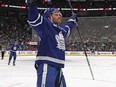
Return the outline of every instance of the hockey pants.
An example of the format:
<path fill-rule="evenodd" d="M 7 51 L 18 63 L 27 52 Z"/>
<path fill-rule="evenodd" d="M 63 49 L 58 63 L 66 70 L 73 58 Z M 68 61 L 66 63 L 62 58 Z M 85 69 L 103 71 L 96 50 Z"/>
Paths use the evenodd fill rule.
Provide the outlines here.
<path fill-rule="evenodd" d="M 13 62 L 14 64 L 16 60 L 16 52 L 11 52 L 10 55 L 9 60 L 9 64 L 12 58 L 13 57 L 14 57 Z"/>
<path fill-rule="evenodd" d="M 47 64 L 41 64 L 39 65 L 35 64 L 36 69 L 37 73 L 37 87 L 66 87 L 65 79 L 63 74 L 61 68 L 57 68 L 49 65 Z"/>

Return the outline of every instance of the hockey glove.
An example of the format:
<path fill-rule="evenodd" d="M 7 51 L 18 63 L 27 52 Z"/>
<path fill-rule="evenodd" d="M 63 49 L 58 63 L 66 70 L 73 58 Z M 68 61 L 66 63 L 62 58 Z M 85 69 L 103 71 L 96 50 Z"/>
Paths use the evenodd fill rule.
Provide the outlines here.
<path fill-rule="evenodd" d="M 36 2 L 36 0 L 25 0 L 25 3 L 28 5 L 30 5 Z"/>
<path fill-rule="evenodd" d="M 77 14 L 74 13 L 70 18 L 68 21 L 68 22 L 71 21 L 75 21 L 75 19 L 78 23 Z"/>

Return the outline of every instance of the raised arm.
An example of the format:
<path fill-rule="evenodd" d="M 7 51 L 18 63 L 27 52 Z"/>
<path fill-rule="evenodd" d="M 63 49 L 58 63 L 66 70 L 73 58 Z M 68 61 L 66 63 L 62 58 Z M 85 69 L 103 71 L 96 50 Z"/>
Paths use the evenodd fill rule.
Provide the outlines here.
<path fill-rule="evenodd" d="M 39 10 L 37 9 L 36 0 L 26 0 L 25 3 L 29 6 L 28 11 L 28 22 L 31 27 L 36 27 L 34 29 L 39 25 L 42 23 L 43 19 L 43 18 L 40 14 Z"/>
<path fill-rule="evenodd" d="M 77 17 L 77 14 L 73 14 L 69 19 L 66 25 L 63 26 L 64 31 L 65 35 L 65 37 L 69 36 L 72 31 L 75 27 L 76 26 L 75 22 Z"/>

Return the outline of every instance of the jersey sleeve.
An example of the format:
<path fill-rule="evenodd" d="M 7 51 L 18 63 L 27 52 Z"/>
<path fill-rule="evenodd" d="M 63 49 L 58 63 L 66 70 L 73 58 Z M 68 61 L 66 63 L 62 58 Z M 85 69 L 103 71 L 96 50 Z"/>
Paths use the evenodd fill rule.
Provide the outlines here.
<path fill-rule="evenodd" d="M 71 34 L 72 30 L 75 28 L 75 24 L 73 20 L 69 21 L 68 22 L 66 25 L 62 26 L 63 30 L 64 36 L 67 37 Z"/>
<path fill-rule="evenodd" d="M 43 15 L 42 17 L 39 11 L 40 10 L 38 10 L 36 5 L 30 5 L 28 11 L 28 20 L 27 21 L 32 28 L 34 29 L 38 29 L 39 26 L 42 25 L 43 21 Z M 41 29 L 40 27 L 39 29 Z"/>
<path fill-rule="evenodd" d="M 35 31 L 39 37 L 40 39 L 42 36 L 43 27 L 44 25 L 43 20 L 44 20 L 42 15 L 40 14 L 39 10 L 38 10 L 36 5 L 30 5 L 28 9 L 28 20 L 27 21 L 32 29 L 36 30 Z"/>

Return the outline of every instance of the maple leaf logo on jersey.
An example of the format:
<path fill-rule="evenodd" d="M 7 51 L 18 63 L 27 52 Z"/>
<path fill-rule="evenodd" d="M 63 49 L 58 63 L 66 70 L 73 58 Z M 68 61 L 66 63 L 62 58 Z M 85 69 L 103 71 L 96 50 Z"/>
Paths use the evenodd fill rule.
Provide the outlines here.
<path fill-rule="evenodd" d="M 13 50 L 16 50 L 18 48 L 15 46 L 14 45 Z"/>
<path fill-rule="evenodd" d="M 59 33 L 60 34 L 55 36 L 57 43 L 57 48 L 63 50 L 65 50 L 65 44 L 64 37 L 62 33 L 63 32 L 59 32 Z"/>

